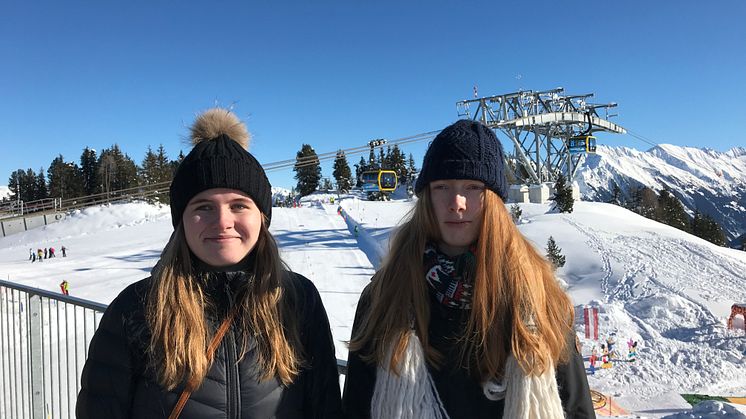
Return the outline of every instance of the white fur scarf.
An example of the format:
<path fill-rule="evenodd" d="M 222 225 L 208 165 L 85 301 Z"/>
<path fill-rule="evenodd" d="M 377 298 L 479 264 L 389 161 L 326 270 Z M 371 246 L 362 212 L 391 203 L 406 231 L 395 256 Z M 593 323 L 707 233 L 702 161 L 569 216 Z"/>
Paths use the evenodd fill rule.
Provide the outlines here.
<path fill-rule="evenodd" d="M 415 332 L 411 332 L 408 340 L 408 344 L 399 365 L 399 377 L 388 369 L 393 352 L 393 347 L 388 350 L 386 362 L 378 366 L 375 387 L 371 405 L 372 419 L 449 419 L 427 367 L 424 352 L 420 341 Z M 526 376 L 515 359 L 511 355 L 507 361 L 504 386 L 492 382 L 484 383 L 485 396 L 493 400 L 498 399 L 502 395 L 495 396 L 494 390 L 505 391 L 505 405 L 503 418 L 516 419 L 565 419 L 562 408 L 553 365 L 541 376 Z"/>

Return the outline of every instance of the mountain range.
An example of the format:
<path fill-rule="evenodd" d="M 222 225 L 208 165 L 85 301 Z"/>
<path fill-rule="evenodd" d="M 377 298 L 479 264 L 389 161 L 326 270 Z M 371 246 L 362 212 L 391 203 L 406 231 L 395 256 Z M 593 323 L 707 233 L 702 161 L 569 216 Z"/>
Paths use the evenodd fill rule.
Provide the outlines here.
<path fill-rule="evenodd" d="M 624 199 L 629 199 L 632 189 L 645 186 L 657 191 L 667 189 L 680 200 L 691 216 L 696 211 L 710 216 L 720 224 L 728 240 L 732 242 L 746 233 L 746 148 L 739 147 L 723 152 L 710 149 L 661 144 L 645 151 L 624 147 L 598 146 L 596 154 L 588 154 L 580 164 L 575 177 L 579 185 L 582 199 L 588 201 L 610 201 L 615 183 L 620 187 Z"/>

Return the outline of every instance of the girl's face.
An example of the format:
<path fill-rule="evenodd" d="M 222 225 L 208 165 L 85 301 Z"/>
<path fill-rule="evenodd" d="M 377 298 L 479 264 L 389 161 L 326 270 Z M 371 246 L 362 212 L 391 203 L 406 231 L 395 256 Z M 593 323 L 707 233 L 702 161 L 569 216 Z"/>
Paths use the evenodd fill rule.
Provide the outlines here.
<path fill-rule="evenodd" d="M 258 240 L 262 219 L 262 214 L 251 198 L 246 194 L 238 190 L 222 188 L 217 188 L 204 191 L 193 197 L 188 203 L 183 216 L 183 225 L 187 242 L 190 249 L 199 259 L 211 266 L 220 267 L 233 265 L 239 262 L 252 251 Z"/>
<path fill-rule="evenodd" d="M 450 256 L 455 256 L 465 252 L 478 238 L 483 217 L 484 195 L 485 186 L 483 182 L 475 180 L 450 179 L 433 181 L 429 185 L 433 208 L 438 224 L 441 237 L 439 244 L 440 250 Z"/>

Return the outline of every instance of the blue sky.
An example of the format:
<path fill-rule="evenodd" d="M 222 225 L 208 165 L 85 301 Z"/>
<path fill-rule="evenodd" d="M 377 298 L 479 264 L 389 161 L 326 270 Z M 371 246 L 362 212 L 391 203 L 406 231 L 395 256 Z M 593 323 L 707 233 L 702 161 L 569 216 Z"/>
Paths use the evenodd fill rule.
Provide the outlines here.
<path fill-rule="evenodd" d="M 558 1 L 431 1 L 401 2 L 319 1 L 291 2 L 87 1 L 4 2 L 0 20 L 0 184 L 6 184 L 12 170 L 47 168 L 56 154 L 77 162 L 85 145 L 100 150 L 116 143 L 139 164 L 148 146 L 163 144 L 171 158 L 190 148 L 182 142 L 196 113 L 214 105 L 233 106 L 254 136 L 251 151 L 263 164 L 293 158 L 304 142 L 312 145 L 319 153 L 362 145 L 375 138 L 393 139 L 440 129 L 457 119 L 456 101 L 471 98 L 474 84 L 482 95 L 564 87 L 567 94 L 595 93 L 594 102 L 617 102 L 615 122 L 655 142 L 712 148 L 721 151 L 746 144 L 746 135 L 741 125 L 746 114 L 746 1 L 734 0 L 708 2 L 684 0 L 604 2 Z M 601 143 L 647 150 L 650 145 L 628 135 L 598 135 Z M 292 170 L 268 173 L 273 186 L 294 186 Z M 426 143 L 405 147 L 420 164 Z M 323 176 L 331 176 L 330 164 L 322 166 Z"/>

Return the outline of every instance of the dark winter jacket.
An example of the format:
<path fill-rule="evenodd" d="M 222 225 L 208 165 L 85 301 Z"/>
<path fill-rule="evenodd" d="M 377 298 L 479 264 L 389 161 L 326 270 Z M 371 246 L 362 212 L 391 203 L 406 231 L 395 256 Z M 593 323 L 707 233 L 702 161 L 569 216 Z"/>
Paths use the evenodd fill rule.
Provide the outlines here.
<path fill-rule="evenodd" d="M 248 351 L 241 361 L 237 362 L 242 343 L 235 325 L 229 329 L 215 354 L 214 361 L 202 385 L 192 393 L 181 414 L 181 419 L 198 418 L 275 418 L 279 419 L 302 418 L 341 418 L 339 383 L 334 348 L 327 316 L 317 290 L 309 280 L 298 274 L 288 272 L 290 283 L 294 284 L 294 290 L 285 289 L 284 295 L 292 298 L 299 325 L 304 364 L 300 374 L 290 386 L 284 388 L 278 379 L 259 381 L 260 372 L 257 366 L 255 345 L 250 342 Z M 144 307 L 149 286 L 149 278 L 129 286 L 109 305 L 91 342 L 88 357 L 82 375 L 82 386 L 77 401 L 76 412 L 78 418 L 103 418 L 107 419 L 130 418 L 168 418 L 182 390 L 182 385 L 169 392 L 159 386 L 147 351 L 150 335 L 145 319 Z M 224 317 L 216 313 L 226 313 L 233 299 L 231 294 L 247 280 L 247 273 L 210 273 L 207 278 L 211 284 L 224 284 L 224 293 L 217 301 L 215 313 L 206 312 L 208 319 L 215 329 Z"/>
<path fill-rule="evenodd" d="M 503 400 L 491 401 L 484 396 L 481 384 L 473 379 L 466 369 L 459 368 L 449 361 L 460 357 L 454 338 L 462 331 L 465 325 L 467 311 L 446 307 L 431 297 L 431 312 L 429 334 L 430 344 L 444 355 L 445 364 L 440 370 L 428 367 L 444 406 L 451 419 L 487 419 L 502 418 L 504 405 Z M 557 366 L 556 373 L 561 401 L 567 417 L 575 419 L 595 418 L 582 358 L 575 348 L 574 339 L 570 339 L 573 343 L 569 363 Z M 347 419 L 370 418 L 371 401 L 376 381 L 376 367 L 364 362 L 356 352 L 350 352 L 348 358 L 348 369 L 345 381 L 343 404 Z M 361 296 L 353 326 L 353 336 L 370 305 L 369 285 Z"/>

